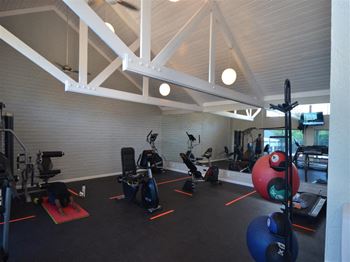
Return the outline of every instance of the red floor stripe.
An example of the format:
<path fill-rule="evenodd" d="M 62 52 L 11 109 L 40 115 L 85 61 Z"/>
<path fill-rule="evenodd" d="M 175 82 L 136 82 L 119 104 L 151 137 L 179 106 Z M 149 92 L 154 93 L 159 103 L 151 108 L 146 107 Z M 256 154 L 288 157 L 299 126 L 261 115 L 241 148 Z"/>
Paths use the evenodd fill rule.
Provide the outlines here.
<path fill-rule="evenodd" d="M 225 204 L 225 206 L 228 206 L 237 202 L 257 192 L 255 191 L 251 191 L 253 192 L 248 193 L 233 200 Z"/>
<path fill-rule="evenodd" d="M 150 220 L 153 220 L 161 217 L 174 212 L 176 210 L 170 210 L 165 212 L 164 212 L 152 217 L 150 217 Z"/>
<path fill-rule="evenodd" d="M 188 196 L 192 196 L 192 194 L 190 193 L 175 189 L 174 190 L 175 192 L 183 194 Z"/>
<path fill-rule="evenodd" d="M 157 183 L 158 186 L 161 185 L 170 183 L 179 181 L 184 180 L 190 178 L 188 177 L 184 177 L 180 178 L 171 180 L 169 180 Z M 112 199 L 117 199 L 122 196 L 124 195 L 119 195 L 117 196 L 113 196 L 108 199 L 114 200 Z"/>
<path fill-rule="evenodd" d="M 72 194 L 76 196 L 79 196 L 79 194 L 73 190 L 72 189 L 68 189 L 68 191 Z"/>
<path fill-rule="evenodd" d="M 11 223 L 20 221 L 29 219 L 37 217 L 35 215 L 31 215 L 31 216 L 24 217 L 16 219 L 10 220 L 9 222 Z M 3 225 L 4 223 L 5 222 L 0 222 L 0 225 Z"/>
<path fill-rule="evenodd" d="M 113 196 L 109 198 L 111 200 L 116 199 L 120 199 L 124 197 L 124 194 L 121 195 Z"/>
<path fill-rule="evenodd" d="M 294 227 L 308 231 L 312 232 L 316 232 L 316 230 L 306 227 L 296 224 L 293 224 Z"/>
<path fill-rule="evenodd" d="M 190 178 L 191 177 L 184 177 L 176 179 L 160 182 L 156 184 L 158 185 L 161 185 L 170 183 L 183 180 Z"/>

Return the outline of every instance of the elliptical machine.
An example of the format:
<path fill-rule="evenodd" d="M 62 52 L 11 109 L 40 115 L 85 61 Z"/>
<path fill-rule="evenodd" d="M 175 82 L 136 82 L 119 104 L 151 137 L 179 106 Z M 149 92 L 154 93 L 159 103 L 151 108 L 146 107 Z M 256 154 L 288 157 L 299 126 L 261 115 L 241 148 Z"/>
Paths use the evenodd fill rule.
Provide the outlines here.
<path fill-rule="evenodd" d="M 161 172 L 163 169 L 163 160 L 161 156 L 159 155 L 158 150 L 156 147 L 155 142 L 158 136 L 158 133 L 153 133 L 153 130 L 151 130 L 148 134 L 146 138 L 147 143 L 150 144 L 151 148 L 152 154 L 150 161 L 151 167 L 153 172 Z M 139 162 L 141 158 L 141 154 L 138 161 Z"/>
<path fill-rule="evenodd" d="M 196 143 L 197 140 L 193 135 L 186 132 L 188 139 L 187 143 L 188 149 L 185 155 L 187 156 L 187 157 L 192 163 L 196 163 L 198 161 L 203 160 L 203 158 L 196 158 L 192 152 L 192 151 L 194 147 L 199 145 L 201 141 L 200 140 L 200 135 L 198 135 L 198 143 Z"/>
<path fill-rule="evenodd" d="M 137 168 L 135 160 L 135 152 L 133 148 L 129 147 L 121 149 L 122 171 L 122 175 L 118 178 L 118 182 L 122 184 L 124 195 L 124 199 L 137 203 L 136 197 L 138 191 L 141 186 L 141 204 L 150 214 L 162 208 L 159 204 L 159 197 L 157 185 L 155 180 L 153 177 L 151 167 L 151 163 L 153 156 L 153 150 L 144 150 L 141 155 L 139 163 L 139 169 Z"/>

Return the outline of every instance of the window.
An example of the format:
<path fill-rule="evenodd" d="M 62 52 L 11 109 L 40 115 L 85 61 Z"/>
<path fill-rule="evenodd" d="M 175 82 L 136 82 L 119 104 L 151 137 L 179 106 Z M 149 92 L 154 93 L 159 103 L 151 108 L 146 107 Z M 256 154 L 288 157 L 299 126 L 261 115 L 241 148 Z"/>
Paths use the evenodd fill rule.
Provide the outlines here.
<path fill-rule="evenodd" d="M 266 110 L 266 117 L 283 117 L 284 115 L 283 113 L 276 110 Z"/>
<path fill-rule="evenodd" d="M 301 113 L 318 112 L 322 112 L 324 116 L 325 115 L 330 115 L 330 103 L 321 103 L 319 104 L 309 104 L 299 105 L 292 110 L 292 113 L 295 117 L 299 118 L 301 114 Z M 266 117 L 282 117 L 285 115 L 284 114 L 276 110 L 266 110 Z"/>
<path fill-rule="evenodd" d="M 311 107 L 311 112 L 322 112 L 324 116 L 325 115 L 330 115 L 330 103 L 322 103 L 320 104 L 312 104 Z"/>
<path fill-rule="evenodd" d="M 329 130 L 315 130 L 314 144 L 317 145 L 319 145 L 328 146 L 329 138 Z"/>
<path fill-rule="evenodd" d="M 284 130 L 282 129 L 278 129 L 280 130 L 264 130 L 264 148 L 268 143 L 270 147 L 270 152 L 272 152 L 278 150 L 284 151 L 285 149 Z M 302 131 L 298 130 L 292 130 L 292 141 L 293 139 L 292 147 L 292 151 L 293 155 L 297 150 L 297 146 L 295 145 L 294 140 L 295 140 L 301 144 L 303 144 L 303 135 Z"/>

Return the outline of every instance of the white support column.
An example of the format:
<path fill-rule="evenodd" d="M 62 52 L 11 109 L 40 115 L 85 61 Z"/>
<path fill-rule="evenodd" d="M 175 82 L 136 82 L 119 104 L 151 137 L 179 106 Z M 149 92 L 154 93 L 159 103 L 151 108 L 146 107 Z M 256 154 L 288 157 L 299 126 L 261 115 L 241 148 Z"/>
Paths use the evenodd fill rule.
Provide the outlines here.
<path fill-rule="evenodd" d="M 209 83 L 214 84 L 215 84 L 215 75 L 216 61 L 216 57 L 215 53 L 216 49 L 216 32 L 215 28 L 216 20 L 212 11 L 210 14 L 210 31 L 209 50 L 209 68 L 208 79 Z"/>
<path fill-rule="evenodd" d="M 219 24 L 225 40 L 227 44 L 231 51 L 233 57 L 237 63 L 246 79 L 253 90 L 255 95 L 260 99 L 262 99 L 263 91 L 259 84 L 257 82 L 252 71 L 249 66 L 239 46 L 236 41 L 234 36 L 221 11 L 217 3 L 213 1 L 213 9 L 216 18 Z"/>
<path fill-rule="evenodd" d="M 260 108 L 258 108 L 254 114 L 251 116 L 254 118 L 260 113 L 262 109 Z"/>
<path fill-rule="evenodd" d="M 162 66 L 166 64 L 166 63 L 173 54 L 182 43 L 183 43 L 184 39 L 192 33 L 202 20 L 209 12 L 210 10 L 208 4 L 209 3 L 204 3 L 203 5 L 191 18 L 178 32 L 164 47 L 157 55 L 153 60 L 154 63 L 159 65 Z"/>
<path fill-rule="evenodd" d="M 149 95 L 149 78 L 147 77 L 143 77 L 143 79 L 142 92 L 143 96 L 148 97 Z"/>
<path fill-rule="evenodd" d="M 86 24 L 80 19 L 79 26 L 79 83 L 82 85 L 87 85 L 88 64 L 88 28 Z"/>
<path fill-rule="evenodd" d="M 151 9 L 152 1 L 148 0 L 141 0 L 141 8 L 140 13 L 141 11 L 140 32 L 140 58 L 144 60 L 146 61 L 144 62 L 150 62 L 151 48 Z"/>
<path fill-rule="evenodd" d="M 21 53 L 33 62 L 39 66 L 58 80 L 64 83 L 68 81 L 72 83 L 76 83 L 75 81 L 57 67 L 50 62 L 46 59 L 11 33 L 2 26 L 0 24 L 0 38 L 5 42 Z"/>
<path fill-rule="evenodd" d="M 121 58 L 126 54 L 130 57 L 136 57 L 134 54 L 122 40 L 106 26 L 103 20 L 95 13 L 93 9 L 91 9 L 85 0 L 63 0 L 94 32 Z"/>
<path fill-rule="evenodd" d="M 141 8 L 140 13 L 141 11 L 140 32 L 140 57 L 145 63 L 149 63 L 150 62 L 151 54 L 151 9 L 152 1 L 148 0 L 141 0 Z M 143 77 L 142 92 L 143 96 L 148 96 L 149 94 L 149 78 L 144 76 Z"/>
<path fill-rule="evenodd" d="M 96 88 L 99 86 L 109 77 L 122 65 L 122 61 L 119 57 L 114 60 L 102 71 L 89 83 L 89 87 L 93 87 Z M 139 47 L 139 41 L 137 40 L 129 46 L 129 47 L 132 52 L 135 52 Z M 125 76 L 127 76 L 126 73 Z"/>
<path fill-rule="evenodd" d="M 328 174 L 327 197 L 326 239 L 325 252 L 325 261 L 330 262 L 345 262 L 350 261 L 350 257 L 346 257 L 346 252 L 350 247 L 349 245 L 342 247 L 341 237 L 343 233 L 349 235 L 350 232 L 342 228 L 342 209 L 345 203 L 350 203 L 350 142 L 349 138 L 350 128 L 349 114 L 350 110 L 350 43 L 350 0 L 332 0 L 331 29 L 331 70 L 330 93 L 331 112 L 330 117 L 329 144 L 329 163 Z M 342 251 L 344 256 L 342 258 Z"/>

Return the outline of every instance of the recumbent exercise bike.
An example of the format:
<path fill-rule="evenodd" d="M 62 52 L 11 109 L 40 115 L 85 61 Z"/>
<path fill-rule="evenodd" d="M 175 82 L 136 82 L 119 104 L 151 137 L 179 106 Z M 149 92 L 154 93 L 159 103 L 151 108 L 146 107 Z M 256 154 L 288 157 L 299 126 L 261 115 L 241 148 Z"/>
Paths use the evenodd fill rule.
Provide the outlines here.
<path fill-rule="evenodd" d="M 126 147 L 121 149 L 122 171 L 122 175 L 118 178 L 118 182 L 122 184 L 124 195 L 124 199 L 137 203 L 136 197 L 139 189 L 141 186 L 141 205 L 146 208 L 148 212 L 152 213 L 162 208 L 159 204 L 159 197 L 157 185 L 155 180 L 153 177 L 151 167 L 151 163 L 153 155 L 153 150 L 144 150 L 142 153 L 137 167 L 135 160 L 135 153 L 134 149 L 130 147 Z"/>
<path fill-rule="evenodd" d="M 195 191 L 197 182 L 203 181 L 208 182 L 209 182 L 213 185 L 221 185 L 222 183 L 218 179 L 219 172 L 219 168 L 215 166 L 211 166 L 210 161 L 210 160 L 212 149 L 210 151 L 209 149 L 205 152 L 207 153 L 206 157 L 208 158 L 209 165 L 208 169 L 203 177 L 201 172 L 197 169 L 196 165 L 188 158 L 186 154 L 180 152 L 180 156 L 184 163 L 187 167 L 189 169 L 188 171 L 188 175 L 191 176 L 191 179 L 186 180 L 183 186 L 183 190 L 187 192 L 193 193 Z"/>

